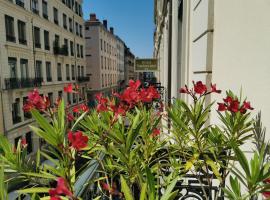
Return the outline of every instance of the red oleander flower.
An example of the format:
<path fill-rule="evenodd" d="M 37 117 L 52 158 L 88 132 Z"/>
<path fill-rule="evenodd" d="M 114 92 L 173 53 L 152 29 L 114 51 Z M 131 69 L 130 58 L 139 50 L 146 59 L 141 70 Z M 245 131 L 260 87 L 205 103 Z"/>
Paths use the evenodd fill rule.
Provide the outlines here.
<path fill-rule="evenodd" d="M 24 137 L 21 141 L 22 148 L 26 148 L 28 144 L 27 143 L 26 139 Z"/>
<path fill-rule="evenodd" d="M 225 103 L 231 103 L 233 100 L 233 98 L 229 96 L 227 96 L 226 99 L 223 99 Z"/>
<path fill-rule="evenodd" d="M 68 121 L 70 121 L 70 122 L 74 120 L 74 116 L 70 113 L 68 113 L 67 116 Z"/>
<path fill-rule="evenodd" d="M 73 109 L 74 114 L 75 113 L 79 113 L 80 111 L 78 106 L 74 106 Z"/>
<path fill-rule="evenodd" d="M 250 102 L 248 102 L 244 101 L 243 104 L 243 108 L 246 109 L 252 110 L 255 108 L 251 107 Z"/>
<path fill-rule="evenodd" d="M 106 191 L 111 191 L 111 189 L 109 185 L 109 184 L 102 182 L 101 183 L 102 189 Z"/>
<path fill-rule="evenodd" d="M 217 90 L 216 88 L 216 84 L 211 84 L 211 93 L 221 93 L 221 90 Z"/>
<path fill-rule="evenodd" d="M 58 196 L 62 195 L 69 196 L 67 197 L 72 197 L 73 195 L 69 188 L 65 179 L 61 177 L 60 176 L 57 180 L 57 187 L 53 189 L 51 189 L 49 190 L 49 194 L 51 198 L 51 199 L 55 200 L 56 199 L 62 199 Z"/>
<path fill-rule="evenodd" d="M 155 137 L 159 135 L 160 135 L 160 130 L 156 128 L 155 128 L 152 133 L 151 136 Z"/>
<path fill-rule="evenodd" d="M 80 105 L 80 110 L 83 112 L 88 112 L 89 111 L 89 107 L 87 105 L 83 104 Z"/>
<path fill-rule="evenodd" d="M 137 80 L 136 82 L 133 80 L 129 80 L 129 87 L 135 89 L 133 90 L 138 90 L 141 84 L 140 80 Z"/>
<path fill-rule="evenodd" d="M 218 103 L 218 111 L 223 111 L 227 110 L 227 106 L 223 103 Z"/>
<path fill-rule="evenodd" d="M 190 92 L 185 88 L 180 88 L 179 93 L 184 93 L 188 94 Z"/>
<path fill-rule="evenodd" d="M 26 112 L 28 112 L 35 108 L 36 109 L 40 111 L 44 111 L 48 108 L 50 107 L 50 102 L 48 97 L 44 97 L 40 96 L 40 95 L 37 89 L 32 90 L 34 91 L 29 92 L 28 97 L 28 99 L 26 103 L 24 104 L 23 109 Z"/>
<path fill-rule="evenodd" d="M 236 100 L 234 100 L 229 104 L 228 109 L 230 111 L 235 113 L 239 111 L 239 102 L 236 98 Z"/>
<path fill-rule="evenodd" d="M 193 81 L 194 87 L 195 94 L 196 93 L 201 95 L 207 92 L 207 88 L 206 85 L 203 84 L 202 81 L 198 81 L 197 83 L 196 81 L 196 85 Z"/>
<path fill-rule="evenodd" d="M 98 100 L 97 111 L 98 112 L 103 112 L 108 110 L 107 105 L 108 99 L 103 97 L 104 96 L 100 93 L 96 95 L 96 99 Z"/>
<path fill-rule="evenodd" d="M 80 131 L 78 131 L 73 134 L 74 133 L 70 131 L 68 134 L 68 139 L 70 143 L 71 146 L 78 151 L 79 151 L 84 148 L 87 147 L 88 137 L 83 135 L 84 134 Z"/>
<path fill-rule="evenodd" d="M 270 199 L 270 191 L 267 191 L 262 193 L 264 197 L 268 199 L 269 197 Z M 270 178 L 266 179 L 263 181 L 265 184 L 270 184 Z"/>
<path fill-rule="evenodd" d="M 73 91 L 73 87 L 71 83 L 69 84 L 65 87 L 64 88 L 64 92 L 68 93 L 72 93 Z"/>

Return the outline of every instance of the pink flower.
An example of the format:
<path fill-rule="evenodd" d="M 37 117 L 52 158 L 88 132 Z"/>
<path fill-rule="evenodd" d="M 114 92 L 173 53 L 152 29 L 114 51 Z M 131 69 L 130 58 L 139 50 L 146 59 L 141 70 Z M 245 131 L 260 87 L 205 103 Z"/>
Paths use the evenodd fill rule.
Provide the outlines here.
<path fill-rule="evenodd" d="M 80 131 L 75 132 L 74 134 L 70 131 L 68 134 L 68 139 L 70 143 L 71 146 L 78 151 L 79 151 L 84 148 L 87 147 L 88 139 L 88 137 L 87 136 L 83 136 L 83 133 Z"/>
<path fill-rule="evenodd" d="M 57 180 L 57 187 L 53 189 L 51 189 L 49 190 L 49 194 L 51 198 L 51 200 L 58 200 L 59 198 L 62 199 L 58 196 L 61 195 L 65 195 L 69 197 L 72 197 L 73 195 L 69 188 L 65 179 L 61 177 L 60 176 Z"/>
<path fill-rule="evenodd" d="M 218 103 L 218 111 L 223 111 L 227 110 L 227 106 L 223 103 Z"/>

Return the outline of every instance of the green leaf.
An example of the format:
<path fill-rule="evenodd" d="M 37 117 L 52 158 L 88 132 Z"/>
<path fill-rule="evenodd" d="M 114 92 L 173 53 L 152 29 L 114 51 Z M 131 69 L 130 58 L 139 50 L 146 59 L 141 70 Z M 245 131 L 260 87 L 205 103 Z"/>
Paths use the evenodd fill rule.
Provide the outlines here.
<path fill-rule="evenodd" d="M 245 173 L 247 176 L 247 178 L 250 178 L 251 176 L 248 162 L 246 157 L 242 151 L 237 147 L 235 145 L 234 150 L 235 154 L 241 166 L 245 172 Z"/>
<path fill-rule="evenodd" d="M 31 188 L 19 190 L 17 192 L 22 194 L 37 193 L 48 193 L 50 189 L 51 188 L 41 187 L 37 187 L 35 188 Z"/>
<path fill-rule="evenodd" d="M 172 199 L 173 192 L 172 194 L 172 192 L 178 180 L 178 177 L 174 179 L 167 188 L 164 194 L 160 200 L 167 200 Z M 174 191 L 177 192 L 179 191 Z"/>
<path fill-rule="evenodd" d="M 146 200 L 147 187 L 147 183 L 144 183 L 142 186 L 140 194 L 140 200 Z"/>
<path fill-rule="evenodd" d="M 125 179 L 121 176 L 120 178 L 121 182 L 121 187 L 125 196 L 125 199 L 128 200 L 134 200 L 132 194 L 132 193 L 128 185 L 127 184 Z"/>

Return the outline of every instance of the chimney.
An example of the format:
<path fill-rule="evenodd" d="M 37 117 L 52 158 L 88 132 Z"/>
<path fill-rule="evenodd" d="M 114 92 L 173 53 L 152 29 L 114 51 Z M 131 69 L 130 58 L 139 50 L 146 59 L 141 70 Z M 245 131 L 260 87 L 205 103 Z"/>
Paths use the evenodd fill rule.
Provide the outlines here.
<path fill-rule="evenodd" d="M 96 14 L 92 13 L 90 15 L 90 21 L 97 21 L 96 16 Z"/>
<path fill-rule="evenodd" d="M 110 27 L 110 33 L 113 34 L 114 34 L 114 28 L 112 27 Z"/>
<path fill-rule="evenodd" d="M 107 20 L 103 20 L 103 24 L 106 29 L 107 29 Z"/>

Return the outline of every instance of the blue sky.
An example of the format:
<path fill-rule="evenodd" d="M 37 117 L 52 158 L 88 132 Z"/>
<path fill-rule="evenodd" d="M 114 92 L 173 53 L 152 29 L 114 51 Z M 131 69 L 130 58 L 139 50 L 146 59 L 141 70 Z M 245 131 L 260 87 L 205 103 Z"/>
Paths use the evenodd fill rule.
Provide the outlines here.
<path fill-rule="evenodd" d="M 113 26 L 115 34 L 119 36 L 126 44 L 131 50 L 135 56 L 143 58 L 146 57 L 152 57 L 153 53 L 153 41 L 154 21 L 153 10 L 154 5 L 153 0 L 84 0 L 83 10 L 85 19 L 89 19 L 89 13 L 96 13 L 98 20 L 108 19 L 108 27 Z"/>

